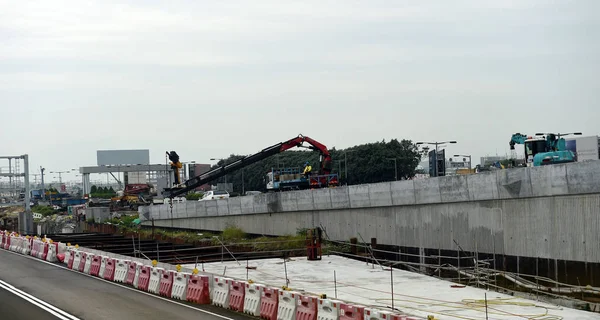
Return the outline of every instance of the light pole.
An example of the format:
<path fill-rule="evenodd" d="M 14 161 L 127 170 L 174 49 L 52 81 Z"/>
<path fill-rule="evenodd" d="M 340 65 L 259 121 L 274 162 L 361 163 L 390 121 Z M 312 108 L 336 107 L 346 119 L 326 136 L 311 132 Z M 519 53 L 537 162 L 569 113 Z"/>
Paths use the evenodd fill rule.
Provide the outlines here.
<path fill-rule="evenodd" d="M 469 170 L 471 170 L 472 166 L 471 159 L 471 155 L 461 155 L 455 154 L 454 157 L 468 157 L 469 161 L 468 164 L 469 162 Z"/>
<path fill-rule="evenodd" d="M 397 158 L 388 158 L 388 160 L 394 161 L 395 177 L 396 182 L 398 180 L 397 163 Z"/>
<path fill-rule="evenodd" d="M 452 140 L 451 141 L 433 142 L 417 142 L 416 145 L 421 145 L 425 144 L 430 145 L 434 145 L 435 147 L 435 159 L 436 163 L 433 164 L 434 174 L 435 177 L 437 177 L 439 173 L 438 170 L 437 160 L 438 152 L 438 146 L 443 145 L 447 143 L 452 144 L 456 144 L 457 142 Z M 445 161 L 445 159 L 442 160 Z"/>

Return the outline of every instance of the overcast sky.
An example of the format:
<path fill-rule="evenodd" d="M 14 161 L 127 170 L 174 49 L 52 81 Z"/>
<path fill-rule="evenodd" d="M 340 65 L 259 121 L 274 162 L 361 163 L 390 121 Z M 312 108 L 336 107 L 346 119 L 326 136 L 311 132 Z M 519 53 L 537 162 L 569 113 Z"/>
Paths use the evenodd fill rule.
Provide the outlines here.
<path fill-rule="evenodd" d="M 457 140 L 446 152 L 471 154 L 475 157 L 507 153 L 511 133 L 560 132 L 581 131 L 586 135 L 599 135 L 600 1 L 495 0 L 335 1 L 191 1 L 0 1 L 0 155 L 30 154 L 32 170 L 42 165 L 52 172 L 96 164 L 96 149 L 150 149 L 152 163 L 164 163 L 164 150 L 176 150 L 184 161 L 209 162 L 209 158 L 252 153 L 301 133 L 332 147 L 340 148 L 392 138 L 430 141 Z"/>

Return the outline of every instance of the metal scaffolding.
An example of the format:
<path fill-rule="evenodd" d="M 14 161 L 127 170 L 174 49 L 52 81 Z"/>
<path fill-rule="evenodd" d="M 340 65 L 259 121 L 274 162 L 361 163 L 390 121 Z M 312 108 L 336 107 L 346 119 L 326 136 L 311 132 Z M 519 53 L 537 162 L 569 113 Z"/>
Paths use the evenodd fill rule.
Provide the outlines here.
<path fill-rule="evenodd" d="M 30 205 L 30 190 L 29 167 L 29 159 L 27 154 L 18 156 L 0 156 L 0 160 L 6 160 L 9 166 L 0 166 L 0 198 L 1 205 L 20 204 L 24 204 L 24 211 L 19 216 L 19 232 L 23 234 L 31 234 L 33 231 L 33 220 Z M 4 178 L 8 178 L 8 182 L 4 182 Z"/>

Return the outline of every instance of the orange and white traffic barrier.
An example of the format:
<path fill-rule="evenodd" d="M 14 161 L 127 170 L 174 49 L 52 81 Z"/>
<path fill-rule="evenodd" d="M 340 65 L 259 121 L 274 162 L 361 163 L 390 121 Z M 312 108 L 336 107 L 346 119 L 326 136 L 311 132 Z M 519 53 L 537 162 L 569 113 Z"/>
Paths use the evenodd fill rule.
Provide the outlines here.
<path fill-rule="evenodd" d="M 339 320 L 340 316 L 341 301 L 334 300 L 328 299 L 318 299 L 318 313 L 317 320 Z"/>
<path fill-rule="evenodd" d="M 232 280 L 228 278 L 214 277 L 212 295 L 212 304 L 224 308 L 229 308 L 229 292 L 230 288 L 229 285 Z"/>
<path fill-rule="evenodd" d="M 277 320 L 278 315 L 279 297 L 279 290 L 275 288 L 262 287 L 261 291 L 260 312 L 260 318 L 267 320 Z"/>
<path fill-rule="evenodd" d="M 192 302 L 199 304 L 211 304 L 210 293 L 210 276 L 201 275 L 191 275 L 188 280 L 188 283 L 186 296 L 186 300 Z"/>
<path fill-rule="evenodd" d="M 377 309 L 365 308 L 364 313 L 364 320 L 391 320 L 391 318 L 393 314 L 391 312 L 378 310 Z"/>
<path fill-rule="evenodd" d="M 100 270 L 102 262 L 102 257 L 99 255 L 94 255 L 92 259 L 92 260 L 89 273 L 90 275 L 98 277 L 100 273 Z"/>
<path fill-rule="evenodd" d="M 366 307 L 361 305 L 355 305 L 351 304 L 341 303 L 340 306 L 340 320 L 364 320 L 364 312 Z"/>
<path fill-rule="evenodd" d="M 106 258 L 106 263 L 105 270 L 102 277 L 106 280 L 113 281 L 114 281 L 114 278 L 116 270 L 116 259 L 110 258 Z"/>
<path fill-rule="evenodd" d="M 161 278 L 159 284 L 159 295 L 167 297 L 171 297 L 172 290 L 174 278 L 174 272 L 169 270 L 163 270 L 161 276 Z"/>
<path fill-rule="evenodd" d="M 317 297 L 307 296 L 302 294 L 298 299 L 298 305 L 296 311 L 296 320 L 317 320 L 318 304 Z"/>
<path fill-rule="evenodd" d="M 243 312 L 247 314 L 252 315 L 258 317 L 260 316 L 261 302 L 261 293 L 263 286 L 256 284 L 245 283 L 245 292 Z"/>
<path fill-rule="evenodd" d="M 159 293 L 159 286 L 162 275 L 163 268 L 153 267 L 152 266 L 150 273 L 150 278 L 149 282 L 148 291 L 152 293 L 157 294 Z"/>
<path fill-rule="evenodd" d="M 187 273 L 179 272 L 174 274 L 173 284 L 172 288 L 171 297 L 172 298 L 186 301 L 188 280 L 191 275 L 191 274 Z"/>
<path fill-rule="evenodd" d="M 296 320 L 296 315 L 297 305 L 299 302 L 299 298 L 300 294 L 298 292 L 290 291 L 279 291 L 279 296 L 277 316 L 277 320 Z"/>
<path fill-rule="evenodd" d="M 117 260 L 116 263 L 115 273 L 114 277 L 114 281 L 117 282 L 123 283 L 125 282 L 128 269 L 128 266 L 129 260 Z"/>
<path fill-rule="evenodd" d="M 140 290 L 144 291 L 148 291 L 148 287 L 150 282 L 150 269 L 152 269 L 148 266 L 142 265 L 138 265 L 138 271 L 136 277 L 137 281 L 135 282 L 134 283 L 134 287 Z"/>

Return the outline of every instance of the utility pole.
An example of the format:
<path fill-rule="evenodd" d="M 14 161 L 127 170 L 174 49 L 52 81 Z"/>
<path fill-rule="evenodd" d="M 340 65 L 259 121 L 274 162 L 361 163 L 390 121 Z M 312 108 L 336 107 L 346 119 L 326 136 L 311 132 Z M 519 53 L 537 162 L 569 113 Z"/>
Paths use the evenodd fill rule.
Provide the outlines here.
<path fill-rule="evenodd" d="M 40 167 L 41 176 L 42 192 L 42 199 L 45 200 L 46 200 L 45 191 L 44 176 L 44 172 L 46 169 L 41 166 Z"/>

